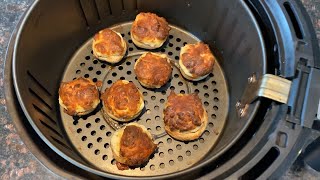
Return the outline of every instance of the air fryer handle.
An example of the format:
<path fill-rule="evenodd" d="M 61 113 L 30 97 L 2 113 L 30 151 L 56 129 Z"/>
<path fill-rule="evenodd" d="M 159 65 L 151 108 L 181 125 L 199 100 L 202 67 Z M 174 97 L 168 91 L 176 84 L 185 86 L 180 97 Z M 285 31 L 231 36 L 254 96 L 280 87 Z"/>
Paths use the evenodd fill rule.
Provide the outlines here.
<path fill-rule="evenodd" d="M 304 127 L 316 129 L 320 131 L 320 110 L 319 106 L 320 100 L 320 53 L 317 38 L 312 23 L 308 14 L 300 0 L 290 0 L 286 1 L 278 0 L 279 5 L 283 10 L 285 19 L 289 22 L 290 31 L 292 32 L 293 39 L 295 43 L 294 50 L 291 54 L 295 61 L 294 64 L 288 60 L 282 66 L 282 76 L 287 78 L 292 79 L 292 86 L 288 103 L 291 108 L 290 114 L 291 116 L 290 121 L 291 121 Z"/>
<path fill-rule="evenodd" d="M 297 78 L 293 79 L 289 99 L 288 104 L 291 109 L 290 114 L 291 116 L 290 121 L 293 121 L 293 123 L 298 124 L 304 127 L 308 128 L 312 128 L 320 131 L 320 106 L 319 108 L 320 102 L 320 70 L 315 68 L 308 67 L 303 64 L 299 64 L 297 72 Z"/>

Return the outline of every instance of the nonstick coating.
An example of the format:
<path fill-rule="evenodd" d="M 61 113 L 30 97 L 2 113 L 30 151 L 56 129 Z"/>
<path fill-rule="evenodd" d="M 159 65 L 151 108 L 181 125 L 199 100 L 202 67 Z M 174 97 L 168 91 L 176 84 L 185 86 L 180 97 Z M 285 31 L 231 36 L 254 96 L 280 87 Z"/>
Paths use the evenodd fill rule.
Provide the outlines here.
<path fill-rule="evenodd" d="M 77 126 L 76 132 L 81 126 L 82 132 L 91 131 L 83 144 L 90 155 L 99 157 L 100 161 L 107 158 L 106 163 L 110 165 L 113 156 L 103 151 L 109 135 L 106 124 L 104 134 L 99 134 L 103 119 L 97 120 L 99 113 L 84 120 L 68 120 L 79 124 L 65 127 L 65 116 L 61 116 L 58 100 L 58 89 L 61 82 L 80 76 L 88 76 L 97 80 L 103 78 L 108 66 L 102 67 L 102 63 L 93 59 L 89 49 L 81 51 L 85 47 L 85 42 L 101 29 L 133 20 L 138 12 L 154 12 L 166 18 L 170 24 L 174 25 L 173 36 L 165 46 L 169 48 L 164 53 L 172 52 L 171 58 L 175 59 L 178 53 L 175 48 L 183 46 L 183 42 L 202 41 L 209 44 L 219 62 L 215 67 L 223 69 L 225 76 L 221 75 L 222 71 L 215 69 L 210 80 L 196 84 L 190 83 L 193 91 L 198 89 L 202 100 L 207 106 L 212 124 L 207 127 L 215 129 L 214 121 L 225 121 L 218 130 L 224 126 L 223 131 L 218 131 L 219 138 L 216 142 L 212 129 L 199 140 L 188 144 L 181 143 L 179 147 L 177 142 L 172 140 L 172 156 L 164 155 L 165 159 L 171 157 L 175 164 L 171 166 L 169 161 L 158 161 L 160 157 L 156 155 L 145 168 L 145 172 L 155 168 L 154 172 L 162 169 L 181 168 L 162 176 L 151 176 L 153 178 L 176 177 L 207 165 L 228 149 L 239 139 L 250 123 L 259 105 L 259 100 L 250 106 L 247 114 L 242 118 L 237 117 L 235 105 L 241 96 L 246 86 L 248 77 L 254 73 L 259 77 L 265 73 L 266 61 L 264 45 L 261 33 L 255 20 L 247 6 L 244 2 L 239 0 L 221 1 L 174 1 L 168 0 L 158 1 L 154 0 L 122 1 L 115 0 L 101 1 L 72 0 L 68 1 L 60 0 L 41 0 L 34 3 L 25 16 L 18 30 L 13 56 L 13 81 L 18 100 L 22 109 L 31 125 L 42 139 L 46 143 L 56 152 L 67 160 L 81 168 L 101 176 L 117 178 L 128 178 L 128 176 L 119 176 L 113 173 L 107 173 L 96 167 L 97 163 L 88 161 L 79 150 L 68 132 L 68 128 L 73 128 Z M 161 109 L 161 99 L 166 99 L 167 91 L 165 95 L 158 92 L 147 91 L 146 99 L 150 110 Z M 132 63 L 128 66 L 126 62 L 133 62 L 136 57 L 131 57 L 122 62 L 123 70 L 118 70 L 119 65 L 112 70 L 121 72 L 122 76 L 111 76 L 112 82 L 122 77 L 133 77 L 133 71 L 127 72 Z M 184 83 L 179 87 L 180 76 L 175 78 L 176 69 L 172 81 L 176 92 L 183 90 Z M 203 149 L 203 156 L 192 156 L 202 148 L 201 141 L 212 144 L 203 146 L 209 149 Z M 160 124 L 150 125 L 151 131 L 153 131 L 162 132 L 164 127 Z M 147 124 L 148 117 L 141 116 L 139 122 Z M 93 145 L 99 144 L 99 148 L 88 148 L 89 139 Z M 169 135 L 163 139 L 163 147 L 167 147 Z M 80 59 L 73 60 L 77 52 L 86 53 L 78 56 Z M 90 129 L 99 124 L 99 128 L 95 133 Z M 128 55 L 137 49 L 131 44 L 132 51 L 128 50 Z M 122 32 L 125 38 L 129 38 L 127 30 Z M 92 121 L 88 128 L 82 123 Z M 82 141 L 82 134 L 78 133 L 78 141 Z M 193 149 L 194 144 L 198 144 L 198 150 Z M 161 152 L 169 154 L 169 150 L 160 150 Z M 204 90 L 212 90 L 207 96 Z M 189 166 L 187 160 L 194 157 Z M 144 90 L 137 82 L 133 80 L 138 87 Z M 228 87 L 228 91 L 224 91 L 221 87 Z M 108 81 L 104 80 L 105 86 L 109 86 Z M 88 69 L 91 65 L 95 69 L 91 71 Z M 150 116 L 150 122 L 157 118 Z M 80 70 L 79 74 L 71 69 Z M 85 62 L 85 66 L 81 66 L 81 62 Z M 66 77 L 67 71 L 71 76 Z M 86 56 L 89 56 L 89 60 L 85 60 Z M 230 94 L 224 97 L 223 93 Z M 101 135 L 101 144 L 98 139 Z M 170 41 L 174 46 L 170 47 Z M 160 123 L 161 119 L 155 121 Z M 185 165 L 183 168 L 179 163 Z M 223 78 L 222 82 L 218 78 Z"/>

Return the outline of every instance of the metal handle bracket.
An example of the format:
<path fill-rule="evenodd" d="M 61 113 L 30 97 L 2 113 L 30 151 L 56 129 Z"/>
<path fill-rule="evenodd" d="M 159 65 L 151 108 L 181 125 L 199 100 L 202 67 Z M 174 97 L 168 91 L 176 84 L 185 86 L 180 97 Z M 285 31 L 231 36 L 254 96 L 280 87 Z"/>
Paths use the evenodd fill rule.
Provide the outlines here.
<path fill-rule="evenodd" d="M 261 77 L 262 78 L 257 79 L 255 74 L 254 74 L 248 78 L 248 84 L 240 101 L 236 104 L 236 108 L 240 117 L 243 117 L 245 113 L 248 108 L 248 105 L 255 101 L 258 97 L 264 97 L 281 103 L 285 103 L 285 105 L 288 101 L 290 91 L 291 87 L 291 81 L 288 80 L 275 75 L 270 74 L 266 74 Z"/>

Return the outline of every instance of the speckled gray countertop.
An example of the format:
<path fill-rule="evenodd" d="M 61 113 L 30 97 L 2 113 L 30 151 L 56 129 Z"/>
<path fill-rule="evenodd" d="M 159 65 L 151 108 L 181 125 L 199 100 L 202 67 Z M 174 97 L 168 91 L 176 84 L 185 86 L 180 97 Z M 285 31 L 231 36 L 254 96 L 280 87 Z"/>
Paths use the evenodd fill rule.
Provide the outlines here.
<path fill-rule="evenodd" d="M 6 104 L 4 96 L 4 84 L 3 75 L 6 49 L 8 45 L 11 34 L 19 20 L 21 16 L 31 4 L 34 0 L 0 0 L 0 133 L 0 145 L 1 143 L 0 152 L 0 179 L 55 179 L 62 179 L 54 174 L 40 163 L 29 151 L 20 138 L 16 131 L 11 119 L 8 114 L 6 107 Z M 319 41 L 320 39 L 320 0 L 302 0 L 302 2 L 306 8 L 311 18 Z M 294 165 L 289 169 L 283 177 L 283 179 L 319 179 L 319 178 L 305 170 L 303 166 L 301 166 L 301 158 L 298 158 Z"/>

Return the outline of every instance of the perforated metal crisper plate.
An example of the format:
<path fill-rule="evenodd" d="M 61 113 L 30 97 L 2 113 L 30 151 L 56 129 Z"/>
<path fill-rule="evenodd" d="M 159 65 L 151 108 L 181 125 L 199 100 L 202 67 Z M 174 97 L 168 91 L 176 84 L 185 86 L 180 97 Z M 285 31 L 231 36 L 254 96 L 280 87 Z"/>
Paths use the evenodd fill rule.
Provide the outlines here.
<path fill-rule="evenodd" d="M 226 82 L 223 72 L 218 62 L 215 63 L 213 72 L 205 80 L 193 83 L 184 80 L 181 76 L 177 67 L 173 67 L 173 72 L 171 81 L 163 87 L 154 91 L 143 88 L 136 79 L 133 69 L 135 60 L 139 58 L 140 54 L 145 51 L 136 47 L 130 38 L 130 33 L 131 23 L 125 23 L 110 28 L 121 33 L 128 45 L 128 53 L 127 57 L 117 65 L 112 66 L 96 59 L 92 56 L 91 40 L 87 41 L 74 55 L 66 68 L 62 81 L 66 82 L 78 77 L 84 77 L 93 79 L 93 81 L 102 81 L 103 85 L 101 89 L 103 91 L 118 79 L 125 79 L 133 82 L 142 91 L 145 104 L 145 108 L 139 118 L 134 120 L 148 128 L 152 134 L 161 134 L 164 130 L 164 126 L 162 114 L 164 105 L 171 90 L 173 90 L 177 93 L 188 93 L 188 85 L 190 91 L 198 93 L 203 102 L 209 117 L 209 122 L 206 130 L 199 139 L 191 142 L 183 142 L 175 140 L 168 135 L 158 139 L 155 142 L 159 147 L 147 164 L 143 167 L 121 171 L 117 169 L 110 147 L 110 139 L 114 131 L 105 121 L 99 110 L 87 117 L 78 118 L 69 116 L 60 109 L 61 115 L 61 119 L 67 135 L 78 152 L 90 163 L 94 166 L 106 172 L 124 175 L 135 176 L 153 176 L 167 174 L 185 169 L 200 161 L 212 149 L 219 138 L 225 124 L 227 116 L 229 99 Z M 195 36 L 175 26 L 171 26 L 170 35 L 167 42 L 159 49 L 153 51 L 161 53 L 166 53 L 172 60 L 177 61 L 179 58 L 180 48 L 187 43 L 194 43 L 200 41 Z"/>

